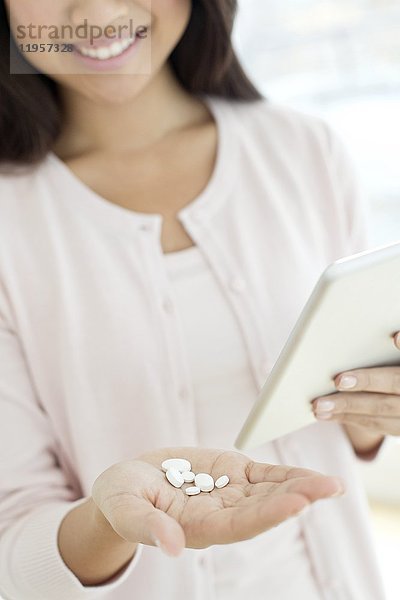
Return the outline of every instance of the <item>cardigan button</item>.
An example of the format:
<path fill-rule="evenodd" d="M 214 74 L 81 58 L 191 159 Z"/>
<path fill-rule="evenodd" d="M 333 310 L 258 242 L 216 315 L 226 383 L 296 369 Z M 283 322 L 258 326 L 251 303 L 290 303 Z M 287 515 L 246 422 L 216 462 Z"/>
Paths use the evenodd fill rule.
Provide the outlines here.
<path fill-rule="evenodd" d="M 139 230 L 143 232 L 151 232 L 152 230 L 152 226 L 150 224 L 146 223 L 142 223 L 139 227 Z"/>
<path fill-rule="evenodd" d="M 187 401 L 189 398 L 189 392 L 187 388 L 186 387 L 182 387 L 179 391 L 179 396 L 182 401 Z"/>
<path fill-rule="evenodd" d="M 246 283 L 244 279 L 240 277 L 236 277 L 231 280 L 229 285 L 231 290 L 237 293 L 243 292 L 246 287 Z"/>
<path fill-rule="evenodd" d="M 174 312 L 174 307 L 172 302 L 170 298 L 165 298 L 162 304 L 164 312 L 170 315 Z"/>
<path fill-rule="evenodd" d="M 204 556 L 200 556 L 198 560 L 198 562 L 200 566 L 200 567 L 205 568 L 206 564 L 206 560 Z"/>

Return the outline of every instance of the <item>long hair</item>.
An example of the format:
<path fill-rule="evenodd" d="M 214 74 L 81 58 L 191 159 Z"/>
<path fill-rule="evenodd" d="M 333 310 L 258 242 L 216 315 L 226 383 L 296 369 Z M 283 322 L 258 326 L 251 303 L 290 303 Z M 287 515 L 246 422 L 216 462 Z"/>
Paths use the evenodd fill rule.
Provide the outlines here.
<path fill-rule="evenodd" d="M 63 116 L 58 91 L 58 84 L 49 77 L 37 71 L 20 54 L 11 35 L 4 1 L 0 0 L 0 162 L 28 165 L 40 162 L 52 148 L 61 130 Z M 234 51 L 232 44 L 232 31 L 237 10 L 237 0 L 192 0 L 192 9 L 189 23 L 181 39 L 169 57 L 170 62 L 177 79 L 186 90 L 193 94 L 206 94 L 234 100 L 249 101 L 260 100 L 262 96 L 245 74 Z M 26 64 L 27 74 L 10 74 L 10 47 L 13 55 L 18 55 L 18 60 Z"/>

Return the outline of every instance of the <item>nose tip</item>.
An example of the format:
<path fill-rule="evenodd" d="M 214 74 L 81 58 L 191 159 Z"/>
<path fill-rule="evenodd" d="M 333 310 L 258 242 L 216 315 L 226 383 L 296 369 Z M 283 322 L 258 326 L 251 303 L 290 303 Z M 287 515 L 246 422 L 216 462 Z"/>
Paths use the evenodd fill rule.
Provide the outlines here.
<path fill-rule="evenodd" d="M 126 17 L 128 14 L 128 8 L 126 4 L 115 0 L 79 0 L 70 8 L 70 21 L 75 27 L 87 21 L 88 25 L 96 25 L 103 28 L 108 25 L 114 24 L 119 19 Z"/>

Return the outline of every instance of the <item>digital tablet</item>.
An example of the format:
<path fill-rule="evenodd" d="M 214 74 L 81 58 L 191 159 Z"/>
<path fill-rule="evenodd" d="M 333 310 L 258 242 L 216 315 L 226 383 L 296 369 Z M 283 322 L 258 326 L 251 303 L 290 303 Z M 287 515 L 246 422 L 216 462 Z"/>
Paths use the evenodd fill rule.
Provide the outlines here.
<path fill-rule="evenodd" d="M 256 402 L 235 441 L 236 448 L 240 450 L 257 446 L 316 422 L 310 403 L 314 398 L 337 391 L 332 379 L 341 372 L 358 368 L 400 364 L 400 350 L 396 349 L 392 335 L 400 329 L 400 243 L 395 243 L 357 254 L 336 261 L 325 269 L 314 288 L 264 385 Z"/>

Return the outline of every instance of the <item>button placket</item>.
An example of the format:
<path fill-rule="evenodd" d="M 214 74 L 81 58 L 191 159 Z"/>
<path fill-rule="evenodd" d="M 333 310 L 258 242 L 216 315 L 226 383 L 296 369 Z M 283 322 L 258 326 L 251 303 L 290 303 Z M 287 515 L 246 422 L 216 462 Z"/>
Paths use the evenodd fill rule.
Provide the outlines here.
<path fill-rule="evenodd" d="M 249 352 L 250 363 L 255 382 L 260 388 L 265 381 L 264 372 L 260 374 L 259 365 L 260 356 L 268 357 L 268 349 L 266 342 L 260 332 L 260 325 L 257 321 L 257 308 L 248 290 L 249 284 L 247 280 L 236 266 L 234 259 L 221 245 L 220 241 L 215 236 L 211 225 L 205 228 L 206 218 L 200 215 L 199 210 L 185 215 L 184 224 L 190 236 L 195 239 L 205 255 L 215 275 L 219 281 L 237 319 Z"/>
<path fill-rule="evenodd" d="M 195 413 L 191 388 L 190 374 L 186 363 L 184 351 L 184 338 L 178 313 L 163 259 L 161 245 L 158 250 L 156 258 L 157 262 L 157 270 L 156 279 L 159 295 L 159 304 L 163 317 L 166 343 L 170 362 L 173 385 L 172 393 L 174 397 L 175 410 L 178 410 L 182 420 L 183 431 L 186 437 L 186 445 L 196 445 L 198 439 L 195 418 Z"/>
<path fill-rule="evenodd" d="M 194 408 L 191 401 L 190 386 L 188 379 L 188 374 L 185 361 L 182 334 L 180 330 L 180 325 L 173 301 L 169 297 L 163 304 L 164 312 L 166 320 L 166 333 L 170 347 L 174 349 L 170 354 L 170 358 L 174 371 L 173 375 L 176 400 L 184 410 L 179 411 L 185 419 L 184 426 L 185 435 L 191 436 L 186 443 L 197 444 L 197 433 Z"/>
<path fill-rule="evenodd" d="M 151 283 L 153 299 L 157 306 L 161 321 L 161 327 L 158 328 L 161 341 L 160 348 L 160 360 L 167 362 L 162 368 L 165 372 L 169 382 L 169 387 L 162 393 L 170 398 L 170 411 L 174 413 L 180 424 L 180 433 L 183 445 L 195 445 L 197 441 L 197 434 L 193 408 L 191 405 L 190 382 L 185 364 L 182 340 L 178 316 L 167 273 L 163 260 L 162 249 L 160 241 L 161 221 L 158 217 L 154 222 L 142 222 L 138 227 L 141 237 L 144 253 L 147 263 L 146 267 Z"/>

